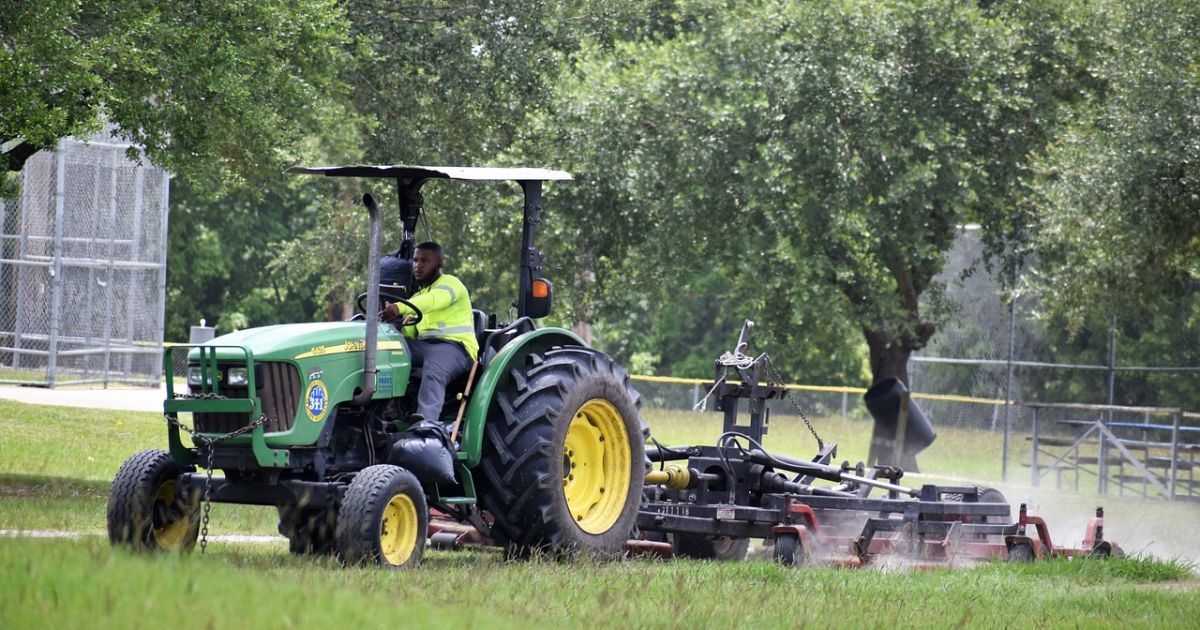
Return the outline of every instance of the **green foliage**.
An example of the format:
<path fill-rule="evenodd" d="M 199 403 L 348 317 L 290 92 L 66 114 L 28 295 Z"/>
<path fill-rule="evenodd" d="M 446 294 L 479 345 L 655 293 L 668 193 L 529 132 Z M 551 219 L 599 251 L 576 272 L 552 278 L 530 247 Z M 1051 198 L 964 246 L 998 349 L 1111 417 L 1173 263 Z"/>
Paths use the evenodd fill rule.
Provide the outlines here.
<path fill-rule="evenodd" d="M 1057 125 L 1061 103 L 1077 93 L 1070 17 L 1055 4 L 991 15 L 963 2 L 913 2 L 884 5 L 848 2 L 752 5 L 697 17 L 697 28 L 669 39 L 629 42 L 588 54 L 560 95 L 557 160 L 579 175 L 578 192 L 568 191 L 575 250 L 585 252 L 598 269 L 597 292 L 620 313 L 639 307 L 621 300 L 622 287 L 636 286 L 646 309 L 663 309 L 666 327 L 687 319 L 679 297 L 692 291 L 696 269 L 714 268 L 734 286 L 721 302 L 733 319 L 770 315 L 765 328 L 798 345 L 853 356 L 847 328 L 823 323 L 842 318 L 866 337 L 874 377 L 901 376 L 908 353 L 924 346 L 950 312 L 935 281 L 958 224 L 975 219 L 995 234 L 993 248 L 1021 234 L 1025 219 L 1013 206 L 1022 193 L 1030 154 L 1043 144 Z M 856 371 L 843 362 L 833 373 L 843 378 Z"/>
<path fill-rule="evenodd" d="M 0 8 L 0 143 L 20 139 L 36 148 L 47 148 L 66 135 L 87 136 L 107 122 L 116 125 L 119 135 L 144 147 L 150 159 L 182 178 L 203 183 L 212 191 L 229 184 L 240 185 L 277 170 L 300 146 L 305 134 L 345 118 L 345 111 L 330 96 L 339 89 L 338 72 L 352 61 L 341 49 L 348 39 L 342 7 L 330 0 L 275 1 L 235 0 L 220 3 L 143 0 L 120 2 L 61 0 L 26 2 L 8 0 Z"/>
<path fill-rule="evenodd" d="M 251 326 L 290 321 L 324 319 L 329 289 L 324 273 L 325 267 L 338 261 L 312 250 L 297 264 L 294 249 L 285 244 L 319 224 L 330 186 L 293 177 L 276 177 L 265 191 L 236 190 L 214 199 L 187 185 L 175 185 L 171 205 L 168 256 L 168 299 L 166 339 L 187 341 L 189 326 L 198 325 L 201 317 L 224 333 Z"/>
<path fill-rule="evenodd" d="M 1200 135 L 1200 64 L 1200 7 L 1185 0 L 1158 0 L 1147 3 L 1102 3 L 1098 8 L 1097 29 L 1105 44 L 1090 66 L 1106 87 L 1102 94 L 1079 105 L 1068 128 L 1040 163 L 1039 200 L 1042 211 L 1034 244 L 1044 263 L 1037 285 L 1050 306 L 1063 313 L 1073 330 L 1078 330 L 1091 315 L 1133 323 L 1145 318 L 1144 308 L 1153 306 L 1161 295 L 1191 296 L 1200 284 Z M 1195 310 L 1184 321 L 1193 332 L 1200 312 Z"/>
<path fill-rule="evenodd" d="M 529 165 L 565 168 L 578 180 L 548 186 L 540 241 L 557 294 L 553 325 L 592 324 L 601 348 L 660 373 L 706 376 L 745 318 L 758 322 L 757 345 L 772 352 L 790 380 L 849 383 L 903 373 L 903 362 L 959 312 L 936 280 L 957 224 L 981 222 L 990 260 L 1006 279 L 1028 253 L 1041 261 L 1040 288 L 1050 337 L 1118 316 L 1124 337 L 1173 354 L 1148 363 L 1187 362 L 1176 304 L 1192 304 L 1197 276 L 1196 112 L 1198 13 L 1190 2 L 1162 0 L 1143 6 L 1071 1 L 965 3 L 951 0 L 709 3 L 690 0 L 579 2 L 565 1 L 397 4 L 375 0 L 183 4 L 159 0 L 113 3 L 52 0 L 9 3 L 0 12 L 0 141 L 16 138 L 41 146 L 112 123 L 179 176 L 173 195 L 167 338 L 178 339 L 201 317 L 232 327 L 345 316 L 365 270 L 366 213 L 353 201 L 366 189 L 394 209 L 390 182 L 301 180 L 279 176 L 280 166 L 301 161 Z M 515 187 L 434 183 L 426 189 L 429 221 L 417 231 L 448 246 L 448 270 L 464 278 L 478 307 L 507 316 L 515 296 L 520 197 Z M 1175 297 L 1128 308 L 1119 299 L 1164 293 Z M 1048 337 L 1047 344 L 1069 349 L 1076 341 Z M 394 224 L 384 246 L 399 246 Z"/>

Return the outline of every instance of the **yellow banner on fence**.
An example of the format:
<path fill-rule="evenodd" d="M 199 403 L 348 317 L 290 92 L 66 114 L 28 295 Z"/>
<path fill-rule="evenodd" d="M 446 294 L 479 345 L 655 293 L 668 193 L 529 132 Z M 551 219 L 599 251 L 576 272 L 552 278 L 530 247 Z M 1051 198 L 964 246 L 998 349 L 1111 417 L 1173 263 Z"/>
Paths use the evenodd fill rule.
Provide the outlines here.
<path fill-rule="evenodd" d="M 1001 399 L 995 399 L 953 395 L 919 393 L 915 392 L 911 396 L 917 399 L 936 400 L 940 401 L 992 405 L 1004 405 L 1005 401 Z M 631 380 L 650 383 L 681 384 L 709 387 L 713 381 L 704 379 L 643 375 L 631 375 Z M 798 384 L 786 384 L 787 388 L 791 390 L 825 393 L 852 394 L 861 395 L 866 393 L 867 389 L 859 387 L 810 385 Z"/>

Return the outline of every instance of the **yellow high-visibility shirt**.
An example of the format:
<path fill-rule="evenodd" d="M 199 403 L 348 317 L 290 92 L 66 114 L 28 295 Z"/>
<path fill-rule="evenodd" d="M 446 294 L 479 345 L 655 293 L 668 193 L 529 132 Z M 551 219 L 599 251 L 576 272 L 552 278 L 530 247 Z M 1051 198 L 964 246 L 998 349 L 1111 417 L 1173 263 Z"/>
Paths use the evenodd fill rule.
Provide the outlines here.
<path fill-rule="evenodd" d="M 439 339 L 451 340 L 462 345 L 471 359 L 476 360 L 478 353 L 478 342 L 475 335 L 473 313 L 468 291 L 461 281 L 452 275 L 442 274 L 431 284 L 418 290 L 414 295 L 408 298 L 423 314 L 422 320 L 414 326 L 403 327 L 406 336 L 424 340 Z M 400 303 L 396 303 L 401 314 L 412 313 L 411 309 Z"/>

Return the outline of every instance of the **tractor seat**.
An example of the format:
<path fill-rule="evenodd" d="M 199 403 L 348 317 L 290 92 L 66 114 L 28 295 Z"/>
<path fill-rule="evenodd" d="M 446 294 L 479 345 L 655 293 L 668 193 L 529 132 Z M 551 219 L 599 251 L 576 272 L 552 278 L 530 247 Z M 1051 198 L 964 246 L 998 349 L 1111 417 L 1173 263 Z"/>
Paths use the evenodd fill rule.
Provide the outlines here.
<path fill-rule="evenodd" d="M 487 324 L 487 316 L 482 310 L 476 309 L 472 309 L 473 319 L 474 333 L 480 347 L 482 347 L 485 341 Z"/>
<path fill-rule="evenodd" d="M 481 339 L 478 362 L 485 367 L 495 355 L 511 340 L 524 333 L 534 330 L 536 326 L 532 319 L 526 317 L 522 317 L 500 328 L 486 330 Z"/>

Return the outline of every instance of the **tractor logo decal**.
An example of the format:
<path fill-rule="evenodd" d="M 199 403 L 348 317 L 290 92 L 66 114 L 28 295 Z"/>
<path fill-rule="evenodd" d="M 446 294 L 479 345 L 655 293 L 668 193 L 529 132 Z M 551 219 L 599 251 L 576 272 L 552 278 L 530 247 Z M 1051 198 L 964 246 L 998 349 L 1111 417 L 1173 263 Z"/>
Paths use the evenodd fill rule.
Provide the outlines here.
<path fill-rule="evenodd" d="M 306 413 L 311 421 L 316 422 L 323 420 L 328 410 L 329 403 L 328 394 L 325 384 L 321 380 L 316 380 L 311 382 L 308 386 L 305 397 Z"/>

